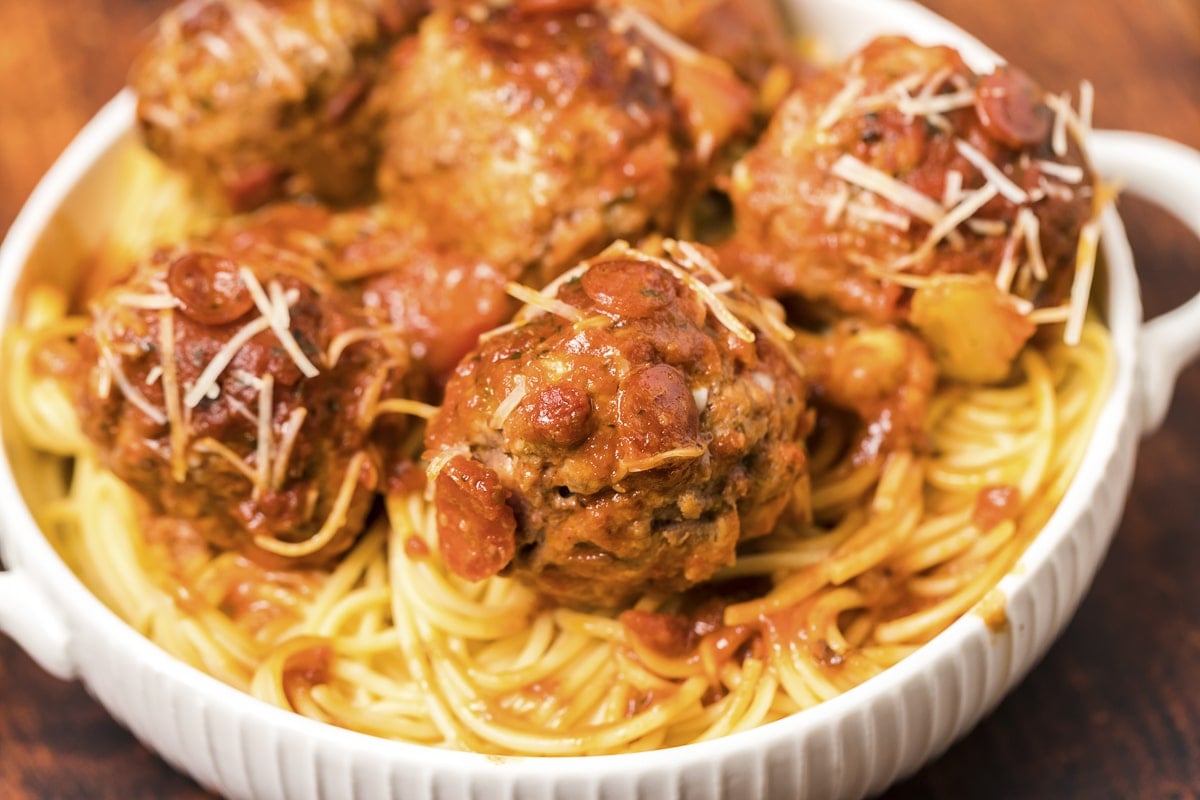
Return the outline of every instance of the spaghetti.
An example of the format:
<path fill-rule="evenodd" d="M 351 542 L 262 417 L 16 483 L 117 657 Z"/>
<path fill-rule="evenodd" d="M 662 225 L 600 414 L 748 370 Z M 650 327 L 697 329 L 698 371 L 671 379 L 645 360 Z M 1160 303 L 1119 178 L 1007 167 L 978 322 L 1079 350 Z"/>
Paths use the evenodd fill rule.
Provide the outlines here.
<path fill-rule="evenodd" d="M 933 454 L 897 450 L 881 463 L 857 465 L 845 451 L 851 432 L 835 425 L 822 432 L 811 451 L 813 523 L 782 527 L 770 537 L 750 544 L 707 590 L 724 612 L 690 627 L 684 652 L 665 652 L 654 632 L 681 619 L 681 598 L 644 596 L 625 614 L 599 614 L 549 607 L 524 585 L 500 576 L 473 584 L 448 572 L 439 558 L 433 509 L 419 490 L 391 495 L 382 520 L 331 570 L 269 571 L 232 552 L 219 552 L 171 525 L 148 520 L 138 496 L 94 462 L 61 385 L 28 368 L 33 343 L 70 335 L 79 326 L 55 292 L 38 289 L 26 299 L 25 326 L 10 333 L 12 402 L 24 429 L 44 432 L 31 442 L 75 459 L 69 493 L 40 512 L 40 522 L 75 570 L 106 604 L 172 655 L 266 701 L 322 721 L 389 738 L 496 754 L 576 755 L 670 747 L 733 733 L 800 711 L 855 686 L 913 652 L 985 598 L 1047 521 L 1082 457 L 1113 369 L 1107 333 L 1094 317 L 1084 325 L 1081 345 L 1026 349 L 1010 386 L 982 388 L 947 385 L 937 390 L 928 420 Z M 768 586 L 767 591 L 745 599 L 746 586 Z"/>
<path fill-rule="evenodd" d="M 579 25 L 580 53 L 606 41 L 618 55 L 588 87 L 624 87 L 618 97 L 651 103 L 633 113 L 606 96 L 582 98 L 587 113 L 544 117 L 577 102 L 566 94 L 537 107 L 537 126 L 511 123 L 512 98 L 537 95 L 518 83 L 496 84 L 494 109 L 469 74 L 454 78 L 436 31 L 476 35 L 467 22 L 524 37 L 528 18 L 503 6 L 474 21 L 441 16 L 423 27 L 408 67 L 452 83 L 391 113 L 419 131 L 385 146 L 380 192 L 392 213 L 424 198 L 442 212 L 387 220 L 373 210 L 282 204 L 225 229 L 162 164 L 130 146 L 110 243 L 75 292 L 32 285 L 4 350 L 11 412 L 38 460 L 36 514 L 49 539 L 98 598 L 172 656 L 266 702 L 326 723 L 396 740 L 505 756 L 574 756 L 665 748 L 722 737 L 800 712 L 863 683 L 911 654 L 972 609 L 1003 625 L 996 587 L 1050 518 L 1082 459 L 1114 371 L 1108 333 L 1088 307 L 1105 189 L 1085 170 L 1080 121 L 1061 100 L 1051 132 L 1031 83 L 1013 70 L 974 76 L 953 52 L 888 37 L 788 97 L 728 180 L 734 230 L 720 252 L 662 237 L 644 254 L 622 245 L 563 273 L 585 250 L 627 235 L 673 233 L 659 212 L 674 204 L 677 123 L 687 123 L 703 168 L 738 125 L 706 129 L 733 107 L 749 115 L 749 90 L 706 62 L 638 12 L 620 11 L 610 26 Z M 253 206 L 291 188 L 335 200 L 359 197 L 357 182 L 321 188 L 325 160 L 256 117 L 247 124 L 201 97 L 200 107 L 267 148 L 266 170 L 240 163 L 246 149 L 204 139 L 152 101 L 148 143 L 217 163 L 232 207 Z M 539 583 L 516 562 L 562 524 L 547 513 L 525 541 L 515 537 L 518 486 L 504 485 L 492 465 L 529 477 L 544 508 L 590 511 L 647 490 L 626 516 L 580 515 L 617 543 L 635 526 L 655 546 L 636 553 L 645 569 L 606 588 L 600 570 L 634 561 L 577 535 L 558 549 L 593 571 Z M 425 364 L 431 384 L 448 379 L 441 409 L 403 380 L 427 348 L 471 343 L 487 327 L 475 359 L 448 376 Z M 448 524 L 443 486 L 478 489 L 496 537 Z M 279 79 L 293 67 L 233 15 L 240 65 Z M 820 334 L 788 327 L 782 308 L 742 287 L 747 277 L 836 321 Z M 596 475 L 547 478 L 549 460 L 597 441 Z M 523 161 L 475 163 L 476 153 L 506 150 L 458 134 L 515 130 Z M 337 125 L 368 89 L 353 83 L 311 125 Z M 462 271 L 449 250 L 466 242 L 508 271 Z M 935 154 L 907 173 L 884 148 L 903 138 Z M 516 427 L 544 399 L 543 451 Z M 425 469 L 411 468 L 416 420 L 430 421 Z M 339 259 L 366 280 L 359 298 L 335 284 Z M 155 56 L 172 68 L 191 42 L 166 36 Z M 578 3 L 535 3 L 539 14 L 585 18 Z M 561 356 L 596 341 L 594 374 Z M 545 68 L 491 69 L 479 73 L 516 82 Z M 82 400 L 71 395 L 72 358 L 87 364 Z M 92 325 L 72 310 L 104 289 Z M 446 229 L 422 256 L 413 229 Z M 443 113 L 469 87 L 471 116 Z M 504 366 L 477 384 L 466 382 L 483 362 Z M 673 58 L 672 71 L 653 70 L 655 47 Z M 621 131 L 641 114 L 646 127 L 643 140 Z M 133 278 L 114 290 L 113 278 L 139 260 Z M 417 168 L 444 138 L 428 177 Z M 454 213 L 487 202 L 466 224 Z M 458 430 L 438 425 L 465 407 Z M 504 292 L 527 305 L 513 318 Z M 542 289 L 520 282 L 558 275 Z M 613 151 L 615 164 L 584 160 Z"/>

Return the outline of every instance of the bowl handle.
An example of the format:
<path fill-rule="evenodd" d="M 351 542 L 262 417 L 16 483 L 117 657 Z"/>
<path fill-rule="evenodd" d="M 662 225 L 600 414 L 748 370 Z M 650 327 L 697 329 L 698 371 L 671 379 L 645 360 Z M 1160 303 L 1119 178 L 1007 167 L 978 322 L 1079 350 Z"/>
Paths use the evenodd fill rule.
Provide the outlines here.
<path fill-rule="evenodd" d="M 1122 189 L 1154 203 L 1175 217 L 1200 239 L 1200 152 L 1178 143 L 1152 135 L 1125 131 L 1095 131 L 1090 142 L 1091 155 L 1098 171 L 1109 180 L 1116 180 Z M 1139 378 L 1143 433 L 1149 433 L 1160 426 L 1169 407 L 1177 378 L 1182 369 L 1200 354 L 1200 294 L 1176 308 L 1144 323 L 1138 345 L 1142 372 Z"/>
<path fill-rule="evenodd" d="M 0 572 L 0 631 L 7 634 L 47 672 L 65 681 L 76 677 L 77 670 L 70 654 L 68 629 L 63 620 L 52 611 L 52 607 L 39 588 L 19 568 Z"/>

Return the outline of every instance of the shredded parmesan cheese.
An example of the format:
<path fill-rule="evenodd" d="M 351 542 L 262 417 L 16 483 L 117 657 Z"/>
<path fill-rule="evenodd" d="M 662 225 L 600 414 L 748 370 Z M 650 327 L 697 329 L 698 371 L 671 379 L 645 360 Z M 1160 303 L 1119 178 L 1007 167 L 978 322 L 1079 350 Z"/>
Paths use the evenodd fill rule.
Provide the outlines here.
<path fill-rule="evenodd" d="M 172 309 L 178 307 L 178 300 L 170 294 L 146 294 L 126 291 L 116 293 L 112 302 L 126 307 L 144 310 L 155 310 Z"/>
<path fill-rule="evenodd" d="M 1018 267 L 1016 252 L 1019 243 L 1023 238 L 1023 232 L 1024 218 L 1018 215 L 1015 219 L 1004 246 L 995 281 L 997 287 L 1001 292 L 1009 293 Z"/>
<path fill-rule="evenodd" d="M 506 285 L 506 293 L 529 306 L 540 311 L 554 314 L 574 323 L 582 321 L 586 316 L 580 309 L 554 297 L 550 296 L 519 283 L 510 281 Z"/>
<path fill-rule="evenodd" d="M 856 104 L 856 112 L 867 113 L 891 106 L 906 99 L 911 99 L 909 92 L 926 81 L 926 73 L 920 72 L 916 72 L 905 75 L 875 94 L 863 97 Z"/>
<path fill-rule="evenodd" d="M 1064 332 L 1064 342 L 1070 346 L 1078 345 L 1080 341 L 1093 279 L 1101 229 L 1101 222 L 1098 216 L 1089 220 L 1082 228 L 1076 253 L 1075 273 L 1070 295 L 1070 312 Z"/>
<path fill-rule="evenodd" d="M 635 9 L 623 5 L 611 16 L 611 24 L 614 30 L 619 32 L 630 29 L 635 29 L 670 58 L 686 63 L 699 63 L 704 59 L 703 54 L 668 31 L 646 15 Z"/>
<path fill-rule="evenodd" d="M 187 473 L 186 450 L 189 433 L 180 408 L 180 395 L 177 374 L 176 353 L 173 310 L 165 309 L 160 312 L 159 332 L 161 355 L 161 362 L 158 368 L 161 373 L 165 408 L 170 428 L 171 471 L 172 477 L 176 482 L 184 482 Z"/>
<path fill-rule="evenodd" d="M 319 370 L 303 352 L 290 330 L 289 304 L 298 299 L 298 293 L 285 293 L 278 281 L 271 281 L 269 287 L 269 295 L 252 271 L 242 266 L 239 270 L 239 277 L 247 288 L 255 304 L 285 351 L 304 375 L 311 378 L 319 374 Z"/>
<path fill-rule="evenodd" d="M 962 172 L 954 169 L 946 170 L 942 201 L 943 206 L 948 208 L 951 207 L 961 199 L 964 182 Z"/>
<path fill-rule="evenodd" d="M 1082 166 L 1071 164 L 1066 164 L 1046 159 L 1039 159 L 1034 162 L 1041 172 L 1069 184 L 1079 184 L 1085 176 L 1085 172 Z"/>
<path fill-rule="evenodd" d="M 976 235 L 991 237 L 997 237 L 1005 235 L 1007 231 L 1007 224 L 1000 220 L 992 219 L 973 218 L 967 221 L 968 226 Z"/>
<path fill-rule="evenodd" d="M 458 456 L 470 457 L 470 450 L 464 444 L 444 448 L 430 460 L 426 468 L 426 487 L 425 498 L 428 502 L 433 499 L 434 492 L 437 478 L 450 460 Z"/>
<path fill-rule="evenodd" d="M 873 223 L 883 225 L 901 231 L 908 231 L 911 225 L 911 216 L 891 211 L 860 199 L 855 199 L 847 204 L 845 211 L 848 217 L 869 224 Z"/>
<path fill-rule="evenodd" d="M 497 407 L 489 421 L 489 426 L 497 430 L 502 429 L 508 418 L 519 405 L 527 394 L 527 382 L 523 375 L 518 374 L 513 376 L 513 387 Z"/>
<path fill-rule="evenodd" d="M 972 88 L 948 94 L 925 96 L 920 96 L 916 98 L 903 98 L 896 104 L 899 111 L 909 117 L 939 114 L 973 105 L 976 98 L 975 92 Z"/>
<path fill-rule="evenodd" d="M 506 323 L 481 334 L 478 338 L 480 344 L 484 343 L 497 336 L 503 335 L 518 329 L 522 327 L 527 320 L 523 319 L 517 319 L 512 322 Z"/>
<path fill-rule="evenodd" d="M 904 183 L 849 154 L 844 154 L 834 164 L 831 171 L 833 175 L 874 193 L 894 203 L 915 216 L 931 224 L 938 222 L 944 216 L 944 211 L 940 204 Z"/>
<path fill-rule="evenodd" d="M 1024 217 L 1022 228 L 1025 240 L 1026 252 L 1032 272 L 1034 278 L 1040 281 L 1045 281 L 1049 276 L 1040 241 L 1040 223 L 1038 217 L 1028 207 L 1020 209 L 1018 217 Z"/>
<path fill-rule="evenodd" d="M 994 184 L 1001 194 L 1013 203 L 1019 205 L 1026 203 L 1029 199 L 1027 194 L 1010 179 L 990 160 L 981 152 L 963 139 L 956 139 L 954 143 L 957 150 L 965 159 L 981 171 L 987 181 Z"/>
<path fill-rule="evenodd" d="M 257 414 L 251 412 L 247 406 L 239 400 L 232 394 L 226 394 L 226 403 L 238 413 L 242 418 L 251 423 L 257 425 Z"/>
<path fill-rule="evenodd" d="M 668 239 L 663 242 L 664 249 L 678 261 L 685 266 L 696 268 L 708 274 L 713 280 L 718 282 L 726 278 L 716 266 L 697 246 L 690 242 L 672 239 Z"/>
<path fill-rule="evenodd" d="M 843 213 L 848 203 L 850 194 L 849 185 L 842 181 L 837 181 L 836 188 L 834 194 L 827 200 L 823 217 L 823 223 L 828 227 L 833 226 Z"/>
<path fill-rule="evenodd" d="M 160 426 L 168 421 L 167 416 L 148 401 L 146 397 L 139 391 L 123 372 L 115 357 L 106 345 L 101 343 L 98 338 L 98 343 L 101 356 L 107 367 L 109 374 L 128 402 L 135 406 L 148 418 Z"/>
<path fill-rule="evenodd" d="M 631 251 L 630 256 L 661 266 L 698 295 L 717 319 L 739 339 L 752 344 L 755 340 L 755 334 L 739 320 L 735 314 L 726 306 L 721 297 L 713 292 L 707 284 L 669 260 L 657 258 Z"/>
<path fill-rule="evenodd" d="M 943 218 L 933 225 L 925 239 L 919 247 L 911 253 L 892 262 L 891 266 L 892 270 L 902 270 L 929 257 L 940 241 L 954 233 L 957 226 L 966 221 L 998 194 L 998 188 L 993 184 L 989 183 L 965 196 L 961 202 L 947 213 Z"/>
<path fill-rule="evenodd" d="M 303 407 L 296 407 L 290 412 L 281 427 L 281 436 L 276 457 L 272 465 L 270 484 L 271 489 L 278 490 L 282 486 L 287 474 L 290 458 L 301 428 L 307 416 L 307 410 Z"/>
<path fill-rule="evenodd" d="M 202 372 L 195 383 L 188 391 L 184 399 L 185 407 L 195 408 L 217 382 L 220 375 L 229 364 L 241 347 L 257 335 L 270 327 L 267 319 L 260 316 L 244 325 L 226 342 Z"/>
<path fill-rule="evenodd" d="M 234 57 L 233 51 L 225 41 L 218 36 L 208 31 L 204 31 L 195 37 L 196 42 L 219 62 L 224 63 L 229 63 L 233 61 Z"/>
<path fill-rule="evenodd" d="M 842 119 L 851 108 L 866 86 L 866 81 L 863 77 L 856 75 L 851 75 L 837 94 L 832 98 L 815 124 L 816 131 L 824 131 L 830 129 Z"/>
<path fill-rule="evenodd" d="M 701 456 L 707 451 L 703 445 L 695 445 L 690 447 L 677 448 L 643 458 L 630 461 L 620 460 L 618 467 L 618 475 L 622 478 L 627 474 L 652 470 L 674 461 L 695 459 Z"/>
<path fill-rule="evenodd" d="M 1068 149 L 1067 134 L 1068 117 L 1072 114 L 1069 95 L 1065 93 L 1061 95 L 1046 95 L 1045 100 L 1046 104 L 1055 112 L 1055 116 L 1052 128 L 1051 141 L 1052 150 L 1057 157 L 1065 157 Z"/>
<path fill-rule="evenodd" d="M 1081 81 L 1079 93 L 1079 101 L 1078 122 L 1084 134 L 1091 132 L 1093 122 L 1094 100 L 1095 96 L 1094 87 L 1090 81 L 1085 79 Z"/>
<path fill-rule="evenodd" d="M 303 352 L 290 329 L 290 319 L 289 306 L 298 300 L 298 292 L 289 292 L 285 294 L 280 284 L 273 280 L 268 287 L 275 312 L 272 318 L 272 328 L 281 344 L 305 377 L 312 378 L 319 374 L 319 370 Z"/>
<path fill-rule="evenodd" d="M 1065 322 L 1069 318 L 1071 306 L 1068 304 L 1056 306 L 1034 309 L 1027 314 L 1028 320 L 1035 325 L 1048 324 Z"/>
<path fill-rule="evenodd" d="M 274 376 L 268 373 L 261 377 L 261 387 L 258 396 L 257 433 L 257 445 L 256 456 L 257 478 L 253 497 L 256 501 L 261 496 L 261 492 L 267 488 L 271 474 L 271 455 L 273 448 L 273 392 Z"/>

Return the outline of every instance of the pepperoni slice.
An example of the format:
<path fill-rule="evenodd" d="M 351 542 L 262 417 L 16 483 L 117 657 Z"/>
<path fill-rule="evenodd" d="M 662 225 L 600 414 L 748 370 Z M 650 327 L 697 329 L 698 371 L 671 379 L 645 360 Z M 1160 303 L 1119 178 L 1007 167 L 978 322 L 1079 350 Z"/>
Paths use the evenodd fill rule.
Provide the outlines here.
<path fill-rule="evenodd" d="M 593 266 L 581 277 L 581 284 L 585 293 L 601 309 L 620 316 L 633 319 L 645 318 L 672 302 L 675 296 L 672 283 L 669 277 L 661 268 L 636 260 L 621 259 L 603 262 Z"/>
<path fill-rule="evenodd" d="M 982 78 L 976 86 L 975 110 L 986 132 L 995 139 L 1013 148 L 1033 145 L 1043 141 L 1049 132 L 1051 122 L 1048 108 L 1041 101 L 1041 91 L 1032 79 L 1024 72 L 1012 66 L 1000 66 L 991 74 Z"/>
<path fill-rule="evenodd" d="M 227 258 L 203 252 L 189 252 L 174 260 L 168 269 L 167 282 L 169 290 L 181 304 L 183 313 L 194 321 L 207 325 L 220 325 L 233 322 L 248 312 L 254 305 L 252 297 L 238 274 L 238 266 Z"/>
<path fill-rule="evenodd" d="M 620 454 L 623 461 L 634 463 L 652 462 L 656 456 L 669 451 L 693 447 L 699 443 L 699 413 L 687 383 L 687 378 L 678 368 L 665 364 L 657 364 L 631 373 L 622 380 L 618 397 L 618 425 L 620 441 Z"/>
<path fill-rule="evenodd" d="M 589 434 L 593 427 L 591 398 L 583 389 L 565 384 L 554 384 L 536 393 L 531 401 L 530 426 L 533 434 L 538 440 L 562 447 L 572 447 L 583 441 Z"/>

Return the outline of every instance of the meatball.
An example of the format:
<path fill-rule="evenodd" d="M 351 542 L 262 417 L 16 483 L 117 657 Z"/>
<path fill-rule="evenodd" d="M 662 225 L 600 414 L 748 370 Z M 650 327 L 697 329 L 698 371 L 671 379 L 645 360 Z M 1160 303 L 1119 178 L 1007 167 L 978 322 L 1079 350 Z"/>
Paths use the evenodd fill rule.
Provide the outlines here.
<path fill-rule="evenodd" d="M 607 11 L 586 0 L 520 0 L 497 8 L 475 3 L 447 3 L 424 20 L 412 48 L 401 48 L 388 93 L 389 119 L 379 180 L 382 194 L 398 215 L 425 229 L 431 243 L 538 285 L 617 238 L 636 238 L 648 229 L 668 227 L 688 190 L 686 179 L 700 173 L 718 147 L 749 124 L 752 96 L 725 65 L 697 54 L 682 64 L 673 61 L 651 40 L 668 36 L 639 14 Z"/>
<path fill-rule="evenodd" d="M 227 224 L 209 238 L 160 250 L 135 268 L 131 276 L 92 300 L 90 325 L 76 345 L 83 374 L 77 382 L 77 405 L 85 433 L 96 445 L 99 461 L 146 498 L 154 512 L 187 521 L 213 546 L 240 550 L 268 565 L 324 563 L 350 546 L 364 525 L 377 486 L 401 455 L 404 420 L 393 414 L 376 421 L 381 401 L 407 391 L 407 347 L 400 337 L 338 290 L 319 268 L 324 252 L 305 245 L 307 228 L 326 222 L 321 211 L 285 206 L 264 216 Z"/>
<path fill-rule="evenodd" d="M 784 102 L 762 139 L 734 169 L 731 195 L 738 234 L 723 249 L 731 269 L 768 294 L 797 296 L 814 304 L 829 304 L 846 314 L 913 323 L 927 336 L 946 374 L 969 380 L 998 380 L 1007 375 L 1010 362 L 1035 329 L 1025 315 L 1031 308 L 1058 306 L 1069 292 L 1081 230 L 1093 213 L 1094 179 L 1077 141 L 1064 135 L 1070 115 L 1017 68 L 1002 65 L 986 76 L 973 73 L 950 47 L 923 47 L 900 37 L 878 38 L 844 64 L 801 86 Z M 981 314 L 1007 334 L 973 349 L 952 341 Z M 956 315 L 957 324 L 949 324 L 943 311 Z"/>
<path fill-rule="evenodd" d="M 433 245 L 383 205 L 369 209 L 341 212 L 333 217 L 327 234 L 336 251 L 330 266 L 330 273 L 353 289 L 368 307 L 376 310 L 408 336 L 414 361 L 429 374 L 435 386 L 442 386 L 462 357 L 476 346 L 479 335 L 509 320 L 517 308 L 505 290 L 509 277 L 481 259 L 467 257 L 454 248 Z"/>
<path fill-rule="evenodd" d="M 720 276 L 697 245 L 675 244 L 676 261 L 653 257 L 619 244 L 563 276 L 554 286 L 528 297 L 534 302 L 463 361 L 447 386 L 444 404 L 428 425 L 426 440 L 441 552 L 450 570 L 471 580 L 510 573 L 555 600 L 575 607 L 614 607 L 646 591 L 679 591 L 705 580 L 734 560 L 737 542 L 768 534 L 793 498 L 798 480 L 807 473 L 803 439 L 811 423 L 804 404 L 804 375 L 784 340 L 776 308 Z"/>
<path fill-rule="evenodd" d="M 165 14 L 158 22 L 152 39 L 131 70 L 130 84 L 138 96 L 138 120 L 149 148 L 202 184 L 216 188 L 235 210 L 249 210 L 279 195 L 313 193 L 332 202 L 347 203 L 371 193 L 378 154 L 377 129 L 381 123 L 380 109 L 370 98 L 390 44 L 413 26 L 424 4 L 421 0 L 188 0 Z"/>

